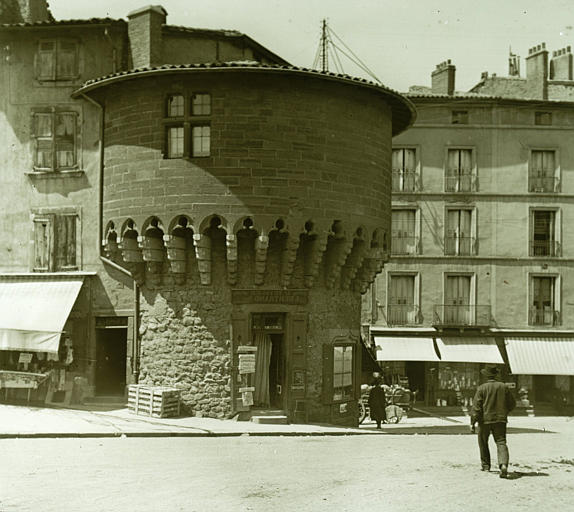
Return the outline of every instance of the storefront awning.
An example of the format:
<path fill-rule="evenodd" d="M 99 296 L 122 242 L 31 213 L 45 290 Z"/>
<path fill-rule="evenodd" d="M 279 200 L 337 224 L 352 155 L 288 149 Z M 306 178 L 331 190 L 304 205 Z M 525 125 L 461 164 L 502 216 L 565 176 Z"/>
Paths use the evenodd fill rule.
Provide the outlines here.
<path fill-rule="evenodd" d="M 61 334 L 67 319 L 80 291 L 83 281 L 83 276 L 49 276 L 0 276 L 0 350 L 14 350 L 40 352 L 57 353 Z"/>
<path fill-rule="evenodd" d="M 433 338 L 403 337 L 385 337 L 375 336 L 375 343 L 377 347 L 377 361 L 440 361 L 434 349 Z"/>
<path fill-rule="evenodd" d="M 469 362 L 482 363 L 505 364 L 494 339 L 483 337 L 444 337 L 437 339 L 437 346 L 441 357 L 441 361 L 448 362 Z"/>
<path fill-rule="evenodd" d="M 540 375 L 574 375 L 574 339 L 543 337 L 538 338 L 505 338 L 506 346 L 510 367 L 513 374 Z"/>

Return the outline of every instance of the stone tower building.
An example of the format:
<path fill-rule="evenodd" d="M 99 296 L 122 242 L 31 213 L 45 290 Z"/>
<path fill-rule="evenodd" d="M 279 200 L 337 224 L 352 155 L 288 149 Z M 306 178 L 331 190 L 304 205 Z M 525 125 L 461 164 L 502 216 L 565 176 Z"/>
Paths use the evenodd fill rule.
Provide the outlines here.
<path fill-rule="evenodd" d="M 96 229 L 82 231 L 82 244 L 91 264 L 75 269 L 93 271 L 85 287 L 85 339 L 73 341 L 97 363 L 76 372 L 88 379 L 88 394 L 121 393 L 123 385 L 135 382 L 179 387 L 188 413 L 223 418 L 240 412 L 246 418 L 256 409 L 279 410 L 291 420 L 356 424 L 356 404 L 360 391 L 362 343 L 360 333 L 360 299 L 387 259 L 390 228 L 391 138 L 413 122 L 414 112 L 411 102 L 383 86 L 345 76 L 294 67 L 241 33 L 169 26 L 162 6 L 151 6 L 128 14 L 128 23 L 118 20 L 90 44 L 105 48 L 106 64 L 104 71 L 87 75 L 93 68 L 80 64 L 83 80 L 69 89 L 67 101 L 82 110 L 82 154 L 88 191 L 77 203 Z M 99 237 L 102 254 L 91 254 Z"/>

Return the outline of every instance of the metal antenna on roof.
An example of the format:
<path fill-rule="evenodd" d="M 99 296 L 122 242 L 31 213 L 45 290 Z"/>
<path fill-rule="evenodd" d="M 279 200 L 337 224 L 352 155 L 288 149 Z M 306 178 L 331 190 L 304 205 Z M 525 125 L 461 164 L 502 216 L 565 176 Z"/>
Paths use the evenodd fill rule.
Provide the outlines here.
<path fill-rule="evenodd" d="M 381 83 L 378 78 L 366 65 L 342 40 L 328 25 L 326 19 L 322 19 L 322 23 L 320 43 L 312 67 L 316 70 L 320 62 L 320 68 L 322 72 L 329 72 L 329 55 L 331 55 L 331 59 L 338 73 L 344 73 L 343 66 L 339 54 L 343 55 L 375 81 Z M 335 43 L 332 36 L 334 36 L 339 43 L 344 49 Z"/>

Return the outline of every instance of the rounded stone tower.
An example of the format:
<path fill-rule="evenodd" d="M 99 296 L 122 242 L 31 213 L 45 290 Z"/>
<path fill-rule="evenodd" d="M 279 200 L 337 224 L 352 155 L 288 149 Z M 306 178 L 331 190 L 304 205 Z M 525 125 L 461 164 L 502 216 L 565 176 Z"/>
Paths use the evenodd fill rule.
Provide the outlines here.
<path fill-rule="evenodd" d="M 167 66 L 124 73 L 90 82 L 80 90 L 103 106 L 103 244 L 107 257 L 131 271 L 139 285 L 139 382 L 180 387 L 185 407 L 193 414 L 222 417 L 263 408 L 283 411 L 292 421 L 324 421 L 354 425 L 361 371 L 360 298 L 387 260 L 391 210 L 391 138 L 411 124 L 415 112 L 409 101 L 389 89 L 349 77 L 294 68 L 246 64 Z"/>

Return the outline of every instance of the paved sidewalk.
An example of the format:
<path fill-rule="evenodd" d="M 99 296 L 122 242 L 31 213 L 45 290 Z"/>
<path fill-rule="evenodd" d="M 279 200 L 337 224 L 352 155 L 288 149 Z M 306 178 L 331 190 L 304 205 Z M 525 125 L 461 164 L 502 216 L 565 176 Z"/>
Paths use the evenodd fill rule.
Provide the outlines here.
<path fill-rule="evenodd" d="M 277 425 L 261 424 L 243 421 L 190 417 L 158 419 L 134 414 L 124 408 L 108 411 L 104 411 L 35 407 L 0 404 L 0 438 L 29 437 L 126 437 L 183 436 L 228 436 L 251 435 L 256 436 L 275 435 L 279 436 L 344 435 L 419 434 L 469 434 L 468 419 L 463 416 L 455 417 L 407 417 L 402 419 L 400 423 L 392 425 L 383 425 L 382 430 L 377 430 L 374 423 L 367 421 L 358 428 L 349 428 L 318 424 L 299 424 Z M 573 417 L 512 417 L 509 422 L 509 433 L 574 431 Z"/>

